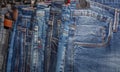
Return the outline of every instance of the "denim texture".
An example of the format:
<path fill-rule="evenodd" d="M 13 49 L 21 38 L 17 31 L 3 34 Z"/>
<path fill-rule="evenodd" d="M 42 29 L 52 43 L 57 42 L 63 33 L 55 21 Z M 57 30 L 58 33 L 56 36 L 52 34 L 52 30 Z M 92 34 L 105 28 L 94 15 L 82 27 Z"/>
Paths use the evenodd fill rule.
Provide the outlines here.
<path fill-rule="evenodd" d="M 33 37 L 32 44 L 32 48 L 31 52 L 32 56 L 31 58 L 32 62 L 31 60 L 32 67 L 31 68 L 31 72 L 44 72 L 44 58 L 45 60 L 44 56 L 45 58 L 44 54 L 45 48 L 46 39 L 47 23 L 49 19 L 49 8 L 47 8 L 43 6 L 45 8 L 39 8 L 39 6 L 35 12 L 34 20 L 33 25 L 33 34 L 32 39 Z M 42 6 L 41 4 L 40 6 Z"/>
<path fill-rule="evenodd" d="M 94 43 L 98 43 L 102 42 L 102 37 L 105 41 L 106 40 L 109 30 L 108 31 L 109 27 L 110 27 L 108 22 L 103 22 L 98 18 L 97 17 L 95 18 L 87 16 L 81 16 L 79 15 L 73 16 L 72 13 L 73 12 L 77 11 L 75 7 L 72 6 L 72 8 L 69 6 L 63 6 L 62 17 L 63 18 L 62 21 L 61 32 L 58 49 L 58 58 L 57 63 L 56 72 L 119 72 L 120 70 L 119 62 L 120 64 L 119 55 L 119 31 L 115 33 L 112 33 L 111 36 L 112 36 L 110 41 L 108 45 L 104 47 L 87 47 L 76 44 L 73 43 L 76 42 L 80 42 L 87 43 L 85 42 Z M 113 21 L 114 16 L 113 12 L 109 12 L 108 10 L 104 9 L 101 8 L 93 5 L 91 9 L 88 9 L 98 14 L 98 17 L 101 13 L 101 15 L 109 18 Z M 83 11 L 85 11 L 84 9 Z"/>

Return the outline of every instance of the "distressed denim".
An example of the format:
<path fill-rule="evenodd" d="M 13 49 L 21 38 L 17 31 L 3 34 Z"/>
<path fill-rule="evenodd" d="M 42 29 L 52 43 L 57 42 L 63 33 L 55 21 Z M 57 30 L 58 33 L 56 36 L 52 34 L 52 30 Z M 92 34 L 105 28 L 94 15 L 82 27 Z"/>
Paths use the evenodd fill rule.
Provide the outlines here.
<path fill-rule="evenodd" d="M 31 56 L 32 54 L 31 61 L 32 59 L 31 63 L 32 67 L 31 65 L 31 72 L 44 72 L 44 61 L 45 57 L 44 59 L 45 55 L 44 57 L 45 46 L 46 40 L 45 42 L 46 38 L 46 35 L 47 31 L 46 33 L 47 27 L 47 23 L 49 19 L 49 10 L 51 10 L 43 5 L 38 5 L 36 10 L 35 13 L 33 25 L 33 32 L 32 41 L 32 45 Z"/>

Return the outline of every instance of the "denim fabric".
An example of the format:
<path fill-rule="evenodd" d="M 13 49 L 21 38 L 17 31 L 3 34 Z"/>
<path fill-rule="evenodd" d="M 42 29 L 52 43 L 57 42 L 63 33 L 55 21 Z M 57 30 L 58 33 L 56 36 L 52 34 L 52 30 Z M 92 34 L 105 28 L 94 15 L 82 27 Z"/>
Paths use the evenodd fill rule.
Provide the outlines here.
<path fill-rule="evenodd" d="M 47 30 L 48 30 L 48 35 L 47 40 L 50 40 L 48 41 L 47 41 L 47 45 L 48 47 L 49 45 L 48 50 L 47 54 L 50 59 L 48 59 L 49 63 L 48 61 L 49 68 L 48 66 L 48 72 L 55 72 L 57 58 L 57 54 L 58 46 L 60 31 L 61 21 L 62 5 L 60 2 L 56 2 L 51 4 L 50 15 L 50 21 L 52 21 L 52 25 L 50 26 L 49 26 Z"/>
<path fill-rule="evenodd" d="M 51 9 L 52 12 L 56 12 L 54 14 L 48 15 L 50 14 L 50 10 L 47 6 L 43 4 L 38 5 L 36 10 L 32 10 L 29 6 L 18 6 L 19 12 L 19 20 L 17 20 L 17 25 L 15 21 L 15 24 L 12 35 L 11 35 L 9 52 L 8 56 L 7 71 L 5 72 L 45 72 L 43 71 L 52 72 L 120 72 L 120 57 L 119 59 L 120 50 L 119 48 L 120 44 L 119 39 L 120 41 L 120 31 L 113 33 L 110 27 L 111 27 L 110 21 L 111 21 L 113 26 L 114 12 L 114 10 L 105 8 L 100 7 L 102 6 L 94 5 L 97 3 L 91 3 L 91 7 L 89 9 L 79 10 L 76 9 L 76 2 L 73 1 L 72 3 L 71 1 L 71 5 L 63 5 L 61 11 L 61 5 L 60 7 L 56 5 L 53 4 L 53 6 Z M 111 38 L 109 42 L 106 46 L 97 47 L 97 46 L 93 47 L 89 47 L 90 45 L 86 46 L 85 43 L 95 44 L 104 43 L 108 40 L 109 40 L 108 36 L 110 33 L 110 38 Z M 53 30 L 52 27 L 49 23 L 48 24 L 49 20 L 53 21 Z M 61 25 L 58 25 L 58 20 L 62 21 Z M 54 47 L 55 45 L 59 40 L 58 47 Z M 52 34 L 52 39 L 54 43 L 50 41 L 51 37 L 51 32 Z M 120 25 L 118 29 L 119 31 L 120 29 Z M 78 44 L 81 43 L 83 44 Z"/>
<path fill-rule="evenodd" d="M 14 23 L 13 30 L 11 37 L 9 52 L 8 59 L 7 68 L 7 72 L 17 72 L 15 71 L 20 72 L 29 72 L 30 70 L 30 65 L 31 61 L 30 60 L 31 56 L 30 52 L 31 54 L 31 35 L 32 37 L 31 32 L 31 19 L 32 11 L 30 10 L 21 9 L 22 11 L 20 12 L 23 12 L 19 14 L 18 20 Z"/>
<path fill-rule="evenodd" d="M 69 7 L 63 6 L 62 11 L 62 23 L 60 33 L 61 34 L 59 39 L 59 43 L 57 57 L 57 61 L 56 72 L 59 72 L 64 71 L 64 66 L 65 58 L 64 60 L 65 56 L 65 53 L 67 45 L 68 39 L 69 26 L 67 26 L 71 24 L 69 24 L 70 20 L 69 22 L 70 18 L 70 9 L 69 8 L 71 7 L 67 6 Z"/>
<path fill-rule="evenodd" d="M 120 64 L 119 55 L 119 30 L 117 33 L 113 33 L 111 40 L 107 46 L 105 47 L 87 47 L 76 44 L 73 42 L 80 42 L 87 43 L 85 42 L 94 43 L 98 43 L 102 42 L 102 39 L 106 40 L 109 33 L 109 27 L 110 27 L 108 22 L 102 22 L 99 18 L 101 17 L 92 18 L 94 17 L 85 16 L 81 16 L 79 15 L 73 16 L 71 12 L 70 14 L 71 11 L 76 11 L 75 8 L 71 8 L 66 6 L 65 9 L 63 6 L 62 17 L 63 19 L 61 28 L 62 34 L 61 32 L 58 51 L 58 58 L 57 63 L 56 72 L 119 72 L 120 70 L 119 62 Z M 113 19 L 114 15 L 115 14 L 110 14 L 112 13 L 106 10 L 103 10 L 98 12 L 97 10 L 100 10 L 98 6 L 98 8 L 93 6 L 93 9 L 90 10 L 92 10 L 97 13 L 98 13 L 98 17 L 101 14 L 106 17 Z M 70 9 L 74 9 L 75 10 L 70 10 Z"/>
<path fill-rule="evenodd" d="M 20 70 L 21 72 L 25 71 L 29 71 L 30 69 L 30 59 L 31 53 L 30 55 L 31 49 L 31 38 L 32 40 L 30 33 L 30 27 L 31 23 L 30 25 L 31 19 L 31 17 L 24 17 L 24 16 L 23 14 L 22 19 L 23 19 L 21 24 L 21 28 L 24 28 L 22 29 L 26 31 L 19 32 L 21 33 L 20 37 L 21 41 L 21 51 L 20 49 L 21 55 L 20 53 L 21 57 L 20 55 L 21 59 L 20 57 L 21 61 L 20 66 L 21 64 Z"/>
<path fill-rule="evenodd" d="M 6 62 L 7 58 L 6 60 L 7 56 L 6 58 L 7 54 L 8 42 L 9 37 L 9 33 L 10 31 L 4 28 L 4 14 L 0 13 L 0 72 L 5 72 L 5 68 Z M 0 10 L 0 12 L 1 12 L 1 11 Z"/>
<path fill-rule="evenodd" d="M 44 7 L 40 8 L 38 6 L 35 12 L 34 20 L 33 25 L 33 30 L 32 45 L 31 55 L 32 53 L 31 61 L 32 59 L 31 64 L 31 72 L 44 72 L 44 56 L 45 44 L 46 40 L 45 42 L 46 36 L 47 22 L 49 18 L 49 8 L 47 8 L 42 5 L 39 5 Z"/>
<path fill-rule="evenodd" d="M 120 1 L 118 0 L 111 0 L 113 1 L 109 0 L 90 0 L 93 1 L 98 2 L 104 4 L 115 8 L 119 8 L 120 6 L 119 7 Z"/>
<path fill-rule="evenodd" d="M 43 72 L 44 66 L 44 50 L 46 34 L 47 23 L 49 19 L 49 10 L 50 12 L 49 8 L 45 7 L 44 10 L 42 7 L 42 9 L 38 7 L 36 8 L 38 9 L 34 9 L 28 6 L 26 6 L 20 5 L 19 7 L 18 5 L 19 13 L 19 14 L 17 22 L 15 24 L 11 39 L 10 43 L 10 47 L 8 59 L 7 68 L 7 72 L 17 72 L 15 71 L 20 72 Z"/>
<path fill-rule="evenodd" d="M 13 29 L 11 31 L 9 38 L 9 43 L 8 52 L 7 61 L 6 65 L 7 63 L 6 68 L 6 72 L 10 72 L 11 71 L 12 72 L 12 69 L 13 65 L 12 67 L 13 62 L 13 58 L 14 52 L 13 53 L 14 49 L 15 38 L 14 40 L 16 33 L 16 29 L 17 21 L 13 23 Z"/>

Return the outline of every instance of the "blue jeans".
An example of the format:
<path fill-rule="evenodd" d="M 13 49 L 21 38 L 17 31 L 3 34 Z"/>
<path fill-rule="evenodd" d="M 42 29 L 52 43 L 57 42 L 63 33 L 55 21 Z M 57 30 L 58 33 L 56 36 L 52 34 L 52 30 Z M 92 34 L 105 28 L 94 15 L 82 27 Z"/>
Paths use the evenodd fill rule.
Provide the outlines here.
<path fill-rule="evenodd" d="M 118 72 L 120 71 L 119 67 L 120 69 L 119 62 L 120 64 L 119 55 L 119 37 L 116 36 L 120 35 L 120 34 L 119 30 L 117 33 L 113 33 L 113 37 L 112 37 L 110 42 L 108 43 L 110 44 L 105 47 L 88 47 L 82 46 L 78 44 L 75 44 L 75 42 L 82 42 L 83 44 L 87 42 L 88 43 L 99 43 L 107 39 L 107 37 L 109 30 L 109 26 L 107 22 L 103 22 L 95 19 L 100 19 L 100 17 L 96 18 L 92 18 L 87 16 L 81 16 L 77 15 L 74 17 L 73 18 L 71 14 L 69 14 L 69 9 L 71 8 L 66 7 L 64 11 L 63 9 L 63 15 L 62 28 L 61 26 L 62 32 L 60 37 L 58 53 L 58 57 L 56 71 L 57 72 L 61 71 L 61 72 L 65 71 L 63 72 Z M 112 17 L 111 18 L 115 15 L 110 14 L 109 12 L 105 12 L 101 12 L 101 14 L 103 13 L 103 17 L 105 15 Z M 69 19 L 70 18 L 72 19 Z"/>

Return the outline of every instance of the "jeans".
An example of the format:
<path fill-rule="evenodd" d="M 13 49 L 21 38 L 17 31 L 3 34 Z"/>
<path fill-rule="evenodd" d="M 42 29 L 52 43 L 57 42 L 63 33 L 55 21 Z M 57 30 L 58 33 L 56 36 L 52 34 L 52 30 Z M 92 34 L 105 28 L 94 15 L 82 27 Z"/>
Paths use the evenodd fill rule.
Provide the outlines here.
<path fill-rule="evenodd" d="M 45 63 L 44 65 L 44 60 L 46 59 L 44 55 L 46 40 L 46 35 L 47 37 L 46 33 L 48 33 L 46 31 L 48 26 L 46 25 L 49 23 L 47 23 L 49 19 L 49 8 L 47 8 L 42 5 L 43 6 L 39 5 L 43 8 L 41 8 L 40 9 L 38 5 L 36 12 L 35 10 L 35 14 L 33 24 L 33 30 L 32 43 L 31 58 L 31 72 L 44 72 L 44 67 Z"/>
<path fill-rule="evenodd" d="M 57 63 L 56 72 L 118 72 L 120 71 L 119 66 L 120 68 L 119 64 L 120 60 L 119 62 L 119 37 L 117 37 L 119 34 L 119 30 L 117 33 L 113 33 L 113 36 L 112 34 L 112 30 L 110 30 L 110 26 L 106 19 L 105 20 L 103 23 L 104 17 L 102 17 L 102 20 L 101 19 L 100 14 L 99 12 L 97 16 L 99 17 L 93 18 L 94 17 L 76 15 L 76 16 L 71 15 L 72 13 L 70 14 L 71 11 L 78 11 L 76 10 L 70 10 L 70 8 L 68 7 L 63 8 L 63 18 L 61 30 L 62 32 L 60 36 L 59 46 L 58 51 L 58 58 Z M 111 40 L 110 40 L 108 45 L 99 47 L 93 47 L 84 45 L 82 46 L 84 43 L 99 43 L 103 42 L 108 39 L 107 38 L 110 32 L 111 37 Z M 108 11 L 104 11 L 106 12 L 101 12 L 102 15 L 103 13 L 103 16 L 107 16 L 106 15 L 112 19 L 113 19 L 114 14 L 112 14 Z M 96 10 L 97 13 L 97 9 L 99 10 L 100 9 L 98 7 Z M 79 44 L 81 41 L 82 43 L 82 44 Z M 84 14 L 82 15 L 85 15 L 85 11 Z M 78 43 L 74 43 L 77 42 L 79 42 Z"/>
<path fill-rule="evenodd" d="M 30 52 L 31 54 L 31 35 L 32 37 L 31 32 L 31 19 L 32 11 L 30 10 L 26 11 L 23 9 L 21 9 L 21 12 L 23 12 L 19 14 L 18 19 L 14 24 L 13 29 L 13 31 L 11 35 L 10 44 L 8 59 L 7 68 L 7 72 L 13 72 L 17 71 L 22 72 L 29 72 L 30 70 L 30 65 L 31 61 L 30 60 L 31 56 Z M 25 12 L 27 13 L 24 13 Z"/>

